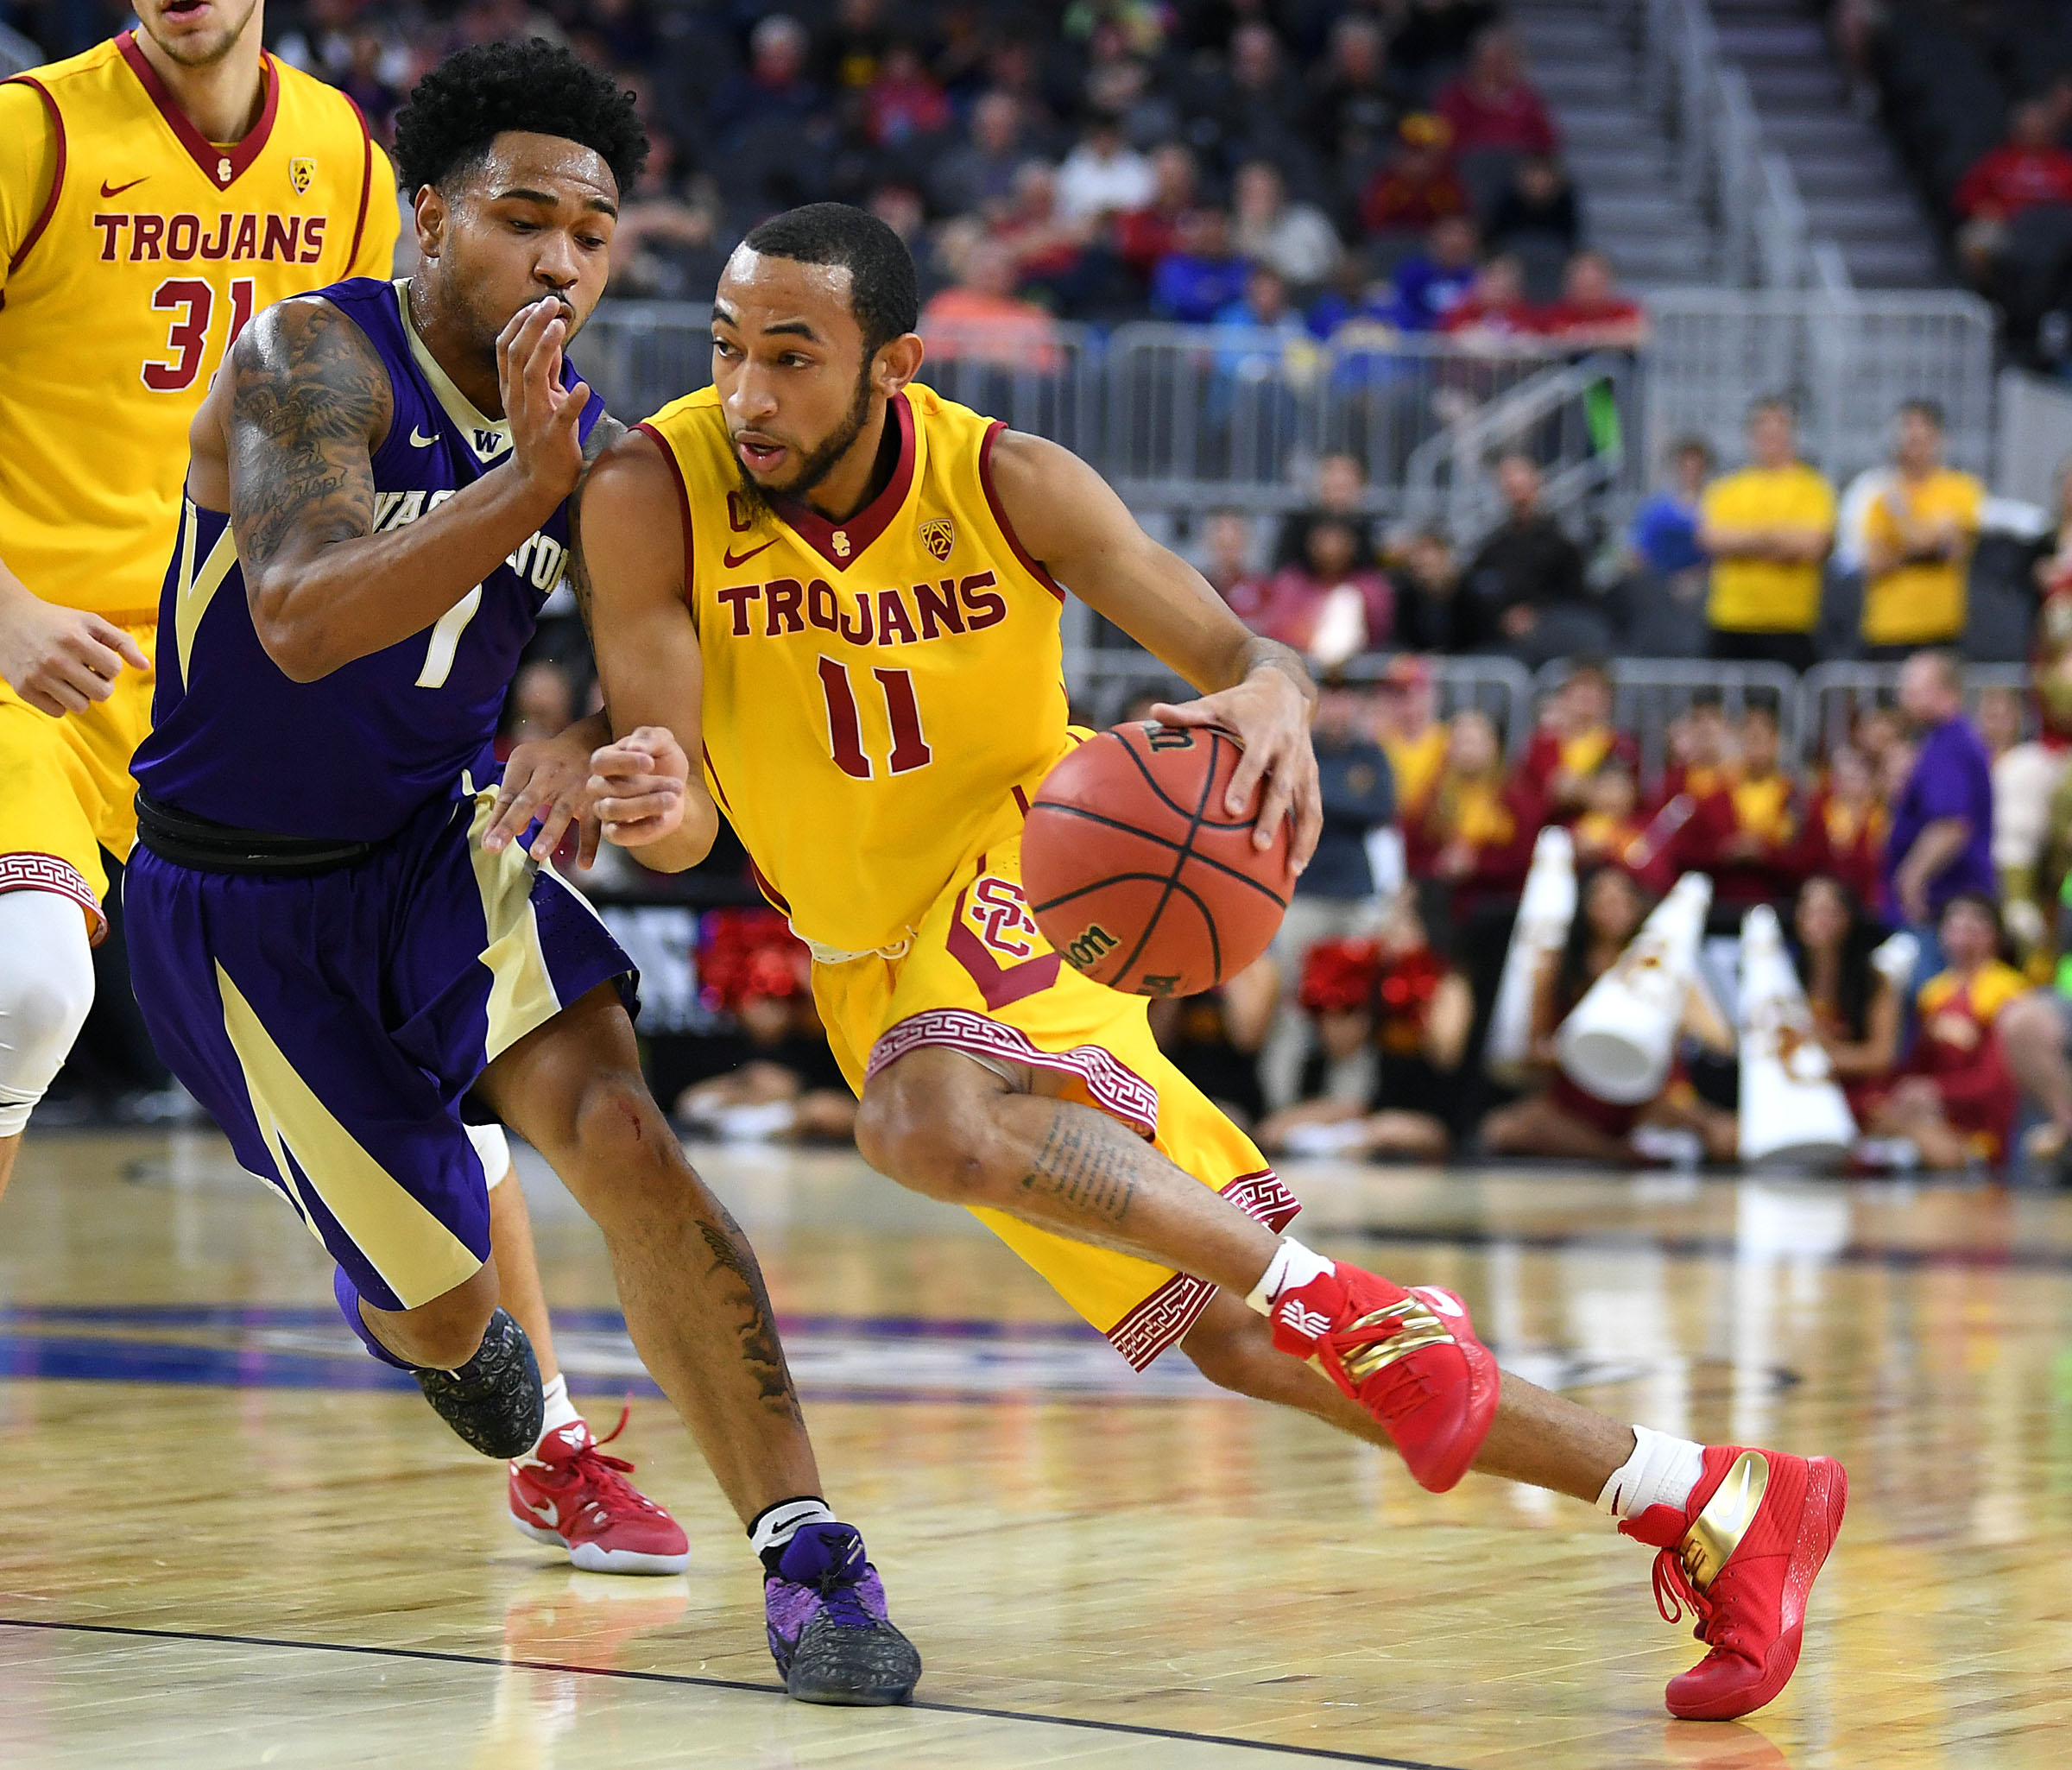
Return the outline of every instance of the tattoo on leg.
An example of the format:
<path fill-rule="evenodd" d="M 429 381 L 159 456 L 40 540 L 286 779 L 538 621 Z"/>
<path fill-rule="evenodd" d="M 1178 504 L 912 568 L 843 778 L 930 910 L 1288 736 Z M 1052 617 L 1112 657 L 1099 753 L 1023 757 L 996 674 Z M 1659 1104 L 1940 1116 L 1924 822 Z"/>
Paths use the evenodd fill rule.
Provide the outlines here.
<path fill-rule="evenodd" d="M 1122 1133 L 1092 1109 L 1062 1104 L 1055 1112 L 1033 1169 L 1020 1182 L 1025 1191 L 1056 1200 L 1112 1224 L 1125 1219 L 1136 1187 L 1130 1171 L 1136 1151 L 1115 1141 Z"/>
<path fill-rule="evenodd" d="M 761 1400 L 775 1403 L 794 1420 L 803 1419 L 775 1326 L 766 1288 L 753 1257 L 731 1217 L 714 1201 L 718 1223 L 700 1223 L 700 1232 L 714 1258 L 707 1279 L 728 1273 L 742 1286 L 746 1318 L 739 1331 L 743 1360 L 759 1380 Z"/>

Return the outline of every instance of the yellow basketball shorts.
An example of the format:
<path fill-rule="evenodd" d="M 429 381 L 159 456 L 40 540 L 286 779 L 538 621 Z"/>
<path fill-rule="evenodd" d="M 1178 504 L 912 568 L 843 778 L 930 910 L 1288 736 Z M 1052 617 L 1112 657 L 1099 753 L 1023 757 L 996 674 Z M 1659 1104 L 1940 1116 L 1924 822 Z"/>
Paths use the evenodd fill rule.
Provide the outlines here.
<path fill-rule="evenodd" d="M 1300 1207 L 1253 1143 L 1162 1055 L 1148 1030 L 1146 1002 L 1090 982 L 1063 963 L 1040 934 L 1021 897 L 1018 841 L 979 856 L 951 884 L 897 956 L 873 953 L 814 965 L 815 997 L 837 1061 L 859 1095 L 869 1078 L 910 1052 L 931 1046 L 955 1049 L 982 1059 L 1049 1071 L 1064 1081 L 1063 1096 L 1106 1112 L 1144 1137 L 1176 1165 L 1278 1232 Z M 1140 1371 L 1181 1337 L 1205 1310 L 1216 1288 L 1205 1280 L 1131 1256 L 1082 1244 L 985 1208 L 977 1215 Z"/>
<path fill-rule="evenodd" d="M 5 682 L 0 682 L 0 891 L 44 889 L 73 899 L 86 914 L 97 945 L 108 930 L 102 904 L 109 886 L 100 849 L 126 861 L 136 838 L 135 783 L 129 770 L 136 750 L 149 730 L 155 673 L 125 667 L 114 682 L 111 696 L 83 711 L 56 718 L 25 703 Z M 155 656 L 156 622 L 123 622 L 147 656 Z"/>

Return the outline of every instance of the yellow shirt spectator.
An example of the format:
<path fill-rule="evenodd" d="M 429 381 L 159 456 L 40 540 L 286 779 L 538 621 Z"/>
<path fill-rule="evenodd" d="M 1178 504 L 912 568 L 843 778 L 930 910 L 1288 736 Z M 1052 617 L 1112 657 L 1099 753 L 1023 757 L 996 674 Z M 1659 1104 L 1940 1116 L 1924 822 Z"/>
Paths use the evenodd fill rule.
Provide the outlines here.
<path fill-rule="evenodd" d="M 1823 568 L 1820 562 L 1797 563 L 1746 557 L 1717 559 L 1712 567 L 1708 619 L 1714 629 L 1740 632 L 1811 632 L 1818 623 Z M 1722 529 L 1784 528 L 1833 532 L 1837 501 L 1826 477 L 1801 462 L 1774 468 L 1748 467 L 1721 477 L 1706 489 L 1700 503 L 1701 526 Z"/>
<path fill-rule="evenodd" d="M 1881 555 L 1898 562 L 1867 579 L 1862 619 L 1862 637 L 1870 644 L 1908 646 L 1947 642 L 1961 637 L 1966 623 L 1968 570 L 1972 545 L 1980 526 L 1985 489 L 1974 477 L 1959 471 L 1939 468 L 1916 480 L 1901 476 L 1869 506 L 1865 536 L 1873 561 Z M 1953 556 L 1907 559 L 1911 536 L 1954 522 L 1964 540 Z"/>

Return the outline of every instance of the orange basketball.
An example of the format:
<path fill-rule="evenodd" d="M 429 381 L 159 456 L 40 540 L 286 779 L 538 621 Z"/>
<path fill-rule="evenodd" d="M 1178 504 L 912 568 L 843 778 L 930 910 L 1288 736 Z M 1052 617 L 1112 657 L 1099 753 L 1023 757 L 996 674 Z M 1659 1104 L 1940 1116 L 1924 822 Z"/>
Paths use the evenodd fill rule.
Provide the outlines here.
<path fill-rule="evenodd" d="M 1150 996 L 1184 996 L 1204 990 L 1237 972 L 1264 951 L 1279 925 L 1295 881 L 1290 867 L 1291 826 L 1285 819 L 1270 849 L 1254 850 L 1251 819 L 1229 816 L 1223 800 L 1241 751 L 1232 734 L 1216 728 L 1176 728 L 1150 723 L 1120 726 L 1085 742 L 1047 775 L 1030 808 L 1021 847 L 1025 899 L 1045 937 L 1066 961 L 1091 979 L 1122 991 Z"/>

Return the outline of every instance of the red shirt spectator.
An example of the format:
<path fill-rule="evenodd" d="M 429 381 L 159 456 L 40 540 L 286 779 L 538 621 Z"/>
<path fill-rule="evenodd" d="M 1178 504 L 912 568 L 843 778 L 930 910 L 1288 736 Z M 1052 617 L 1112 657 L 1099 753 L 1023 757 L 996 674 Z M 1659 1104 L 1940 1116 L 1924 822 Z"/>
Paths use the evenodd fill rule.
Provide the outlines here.
<path fill-rule="evenodd" d="M 1393 591 L 1385 575 L 1358 559 L 1353 528 L 1346 522 L 1327 518 L 1312 522 L 1304 540 L 1304 559 L 1278 572 L 1268 581 L 1254 612 L 1248 614 L 1233 593 L 1230 604 L 1256 632 L 1289 645 L 1329 666 L 1338 664 L 1357 654 L 1385 648 L 1393 631 Z"/>
<path fill-rule="evenodd" d="M 1539 313 L 1526 300 L 1522 271 L 1516 259 L 1500 255 L 1485 263 L 1469 294 L 1447 313 L 1439 324 L 1441 332 L 1449 335 L 1475 333 L 1496 337 L 1530 337 L 1540 332 Z"/>
<path fill-rule="evenodd" d="M 1830 758 L 1827 780 L 1811 798 L 1805 819 L 1798 869 L 1802 876 L 1829 875 L 1846 886 L 1861 904 L 1876 902 L 1879 894 L 1885 842 L 1890 818 L 1875 794 L 1875 784 L 1865 757 L 1853 747 L 1842 746 Z"/>
<path fill-rule="evenodd" d="M 1519 770 L 1523 781 L 1556 820 L 1569 823 L 1595 800 L 1590 781 L 1607 761 L 1616 760 L 1637 781 L 1640 758 L 1633 738 L 1612 726 L 1612 684 L 1605 667 L 1595 660 L 1579 661 L 1550 700 Z M 1629 809 L 1638 817 L 1642 812 L 1638 804 Z"/>
<path fill-rule="evenodd" d="M 1159 260 L 1179 248 L 1182 227 L 1197 203 L 1196 167 L 1192 153 L 1181 143 L 1166 143 L 1151 155 L 1155 189 L 1153 199 L 1146 207 L 1121 214 L 1114 219 L 1114 237 L 1118 256 L 1134 274 L 1147 283 Z"/>
<path fill-rule="evenodd" d="M 1517 901 L 1542 820 L 1540 806 L 1521 779 L 1507 775 L 1495 730 L 1486 714 L 1466 709 L 1450 722 L 1447 760 L 1427 798 L 1421 814 L 1403 827 L 1407 865 L 1413 877 L 1440 880 L 1452 887 L 1456 916 L 1485 901 Z"/>
<path fill-rule="evenodd" d="M 1405 118 L 1399 129 L 1400 145 L 1392 160 L 1373 177 L 1361 197 L 1359 208 L 1361 228 L 1368 235 L 1400 231 L 1424 231 L 1438 220 L 1470 212 L 1468 199 L 1450 165 L 1451 130 L 1441 118 L 1420 112 Z"/>
<path fill-rule="evenodd" d="M 1435 108 L 1451 130 L 1456 153 L 1489 149 L 1545 155 L 1557 151 L 1559 136 L 1544 102 L 1524 78 L 1514 41 L 1507 31 L 1491 28 L 1478 39 L 1466 70 L 1441 91 Z"/>
<path fill-rule="evenodd" d="M 894 43 L 866 92 L 867 130 L 872 145 L 882 147 L 939 133 L 950 126 L 953 114 L 945 95 L 928 75 L 913 43 Z"/>
<path fill-rule="evenodd" d="M 2037 100 L 2018 104 L 2011 114 L 2009 140 L 1982 155 L 1962 177 L 1953 196 L 1954 207 L 1963 216 L 2007 219 L 2030 208 L 2044 205 L 2072 205 L 2072 154 L 2056 145 L 2050 108 Z"/>
<path fill-rule="evenodd" d="M 1591 348 L 1637 349 L 1647 340 L 1647 322 L 1640 304 L 1618 292 L 1608 261 L 1595 252 L 1576 253 L 1567 267 L 1561 299 L 1537 308 L 1531 318 L 1533 328 L 1566 344 Z"/>

